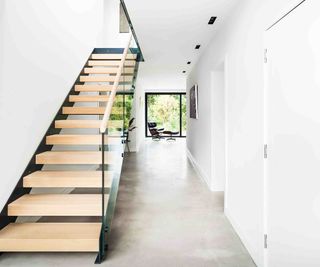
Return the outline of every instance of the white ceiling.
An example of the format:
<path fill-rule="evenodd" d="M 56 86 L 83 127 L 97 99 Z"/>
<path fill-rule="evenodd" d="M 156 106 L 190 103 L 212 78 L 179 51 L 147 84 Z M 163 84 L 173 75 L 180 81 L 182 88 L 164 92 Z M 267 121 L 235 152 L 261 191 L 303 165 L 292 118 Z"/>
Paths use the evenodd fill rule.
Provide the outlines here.
<path fill-rule="evenodd" d="M 145 0 L 125 0 L 126 5 L 137 35 L 147 65 L 149 70 L 155 72 L 164 72 L 173 75 L 182 75 L 183 70 L 189 71 L 201 53 L 212 38 L 214 33 L 219 27 L 226 16 L 239 0 Z M 214 25 L 207 25 L 211 16 L 218 16 Z M 200 50 L 195 50 L 196 44 L 201 44 Z M 192 61 L 191 66 L 187 65 L 187 61 Z"/>

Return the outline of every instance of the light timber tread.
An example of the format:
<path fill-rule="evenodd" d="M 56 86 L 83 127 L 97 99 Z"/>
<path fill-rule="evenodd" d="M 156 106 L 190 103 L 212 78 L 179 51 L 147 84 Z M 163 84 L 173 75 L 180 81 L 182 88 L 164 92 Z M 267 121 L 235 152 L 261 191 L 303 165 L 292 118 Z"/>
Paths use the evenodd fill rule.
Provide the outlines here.
<path fill-rule="evenodd" d="M 108 92 L 112 91 L 113 87 L 113 85 L 75 85 L 75 91 L 78 92 Z M 133 87 L 129 84 L 124 84 L 126 85 L 119 85 L 117 89 L 118 91 L 129 90 Z"/>
<path fill-rule="evenodd" d="M 102 115 L 105 113 L 106 107 L 63 107 L 62 113 L 64 114 L 71 115 Z M 123 111 L 121 107 L 113 107 L 111 111 L 111 114 L 119 115 L 123 114 Z"/>
<path fill-rule="evenodd" d="M 106 67 L 88 67 L 84 68 L 84 73 L 87 74 L 116 74 L 118 70 L 118 68 Z M 134 72 L 134 68 L 132 67 L 127 67 L 123 69 L 122 73 L 125 74 L 133 74 Z"/>
<path fill-rule="evenodd" d="M 36 155 L 36 164 L 102 164 L 102 153 L 99 151 L 48 151 Z M 119 160 L 120 156 L 118 152 L 105 152 L 105 164 L 114 164 L 118 160 Z"/>
<path fill-rule="evenodd" d="M 55 123 L 55 127 L 58 128 L 98 128 L 96 129 L 100 128 L 101 124 L 101 120 L 56 120 Z M 121 120 L 109 120 L 108 123 L 108 127 L 112 128 L 122 128 L 123 126 L 123 121 Z"/>
<path fill-rule="evenodd" d="M 80 76 L 80 82 L 115 82 L 116 77 L 115 76 L 101 75 L 96 75 L 94 76 Z M 119 81 L 122 82 L 132 82 L 133 78 L 132 76 L 122 76 Z"/>
<path fill-rule="evenodd" d="M 107 95 L 70 95 L 69 97 L 69 101 L 72 102 L 107 102 L 109 100 L 109 96 Z"/>
<path fill-rule="evenodd" d="M 23 186 L 26 188 L 88 188 L 101 188 L 102 182 L 102 171 L 37 171 L 28 175 L 23 178 Z M 112 183 L 113 175 L 113 171 L 105 171 L 105 176 L 104 183 L 106 188 L 110 188 Z"/>
<path fill-rule="evenodd" d="M 71 135 L 57 134 L 55 135 L 51 135 L 46 137 L 46 144 L 51 145 L 101 145 L 102 143 L 102 139 L 101 135 Z M 121 143 L 121 138 L 119 137 L 112 137 L 104 136 L 104 141 L 106 145 L 110 144 L 111 145 L 120 145 Z"/>
<path fill-rule="evenodd" d="M 122 59 L 123 54 L 102 54 L 96 53 L 91 55 L 91 59 L 99 59 L 114 60 L 118 60 Z M 127 60 L 135 60 L 137 57 L 137 55 L 135 54 L 127 54 L 126 59 Z"/>
<path fill-rule="evenodd" d="M 101 216 L 102 204 L 102 198 L 101 194 L 27 194 L 22 196 L 8 205 L 8 216 Z M 108 195 L 105 195 L 105 204 L 108 200 Z"/>
<path fill-rule="evenodd" d="M 88 66 L 119 66 L 120 64 L 120 60 L 89 60 L 88 62 Z M 124 66 L 131 66 L 129 67 L 135 66 L 136 62 L 137 61 L 131 60 L 127 60 L 124 62 Z"/>
<path fill-rule="evenodd" d="M 11 223 L 0 231 L 0 251 L 3 252 L 99 252 L 99 239 L 101 228 L 101 223 Z"/>

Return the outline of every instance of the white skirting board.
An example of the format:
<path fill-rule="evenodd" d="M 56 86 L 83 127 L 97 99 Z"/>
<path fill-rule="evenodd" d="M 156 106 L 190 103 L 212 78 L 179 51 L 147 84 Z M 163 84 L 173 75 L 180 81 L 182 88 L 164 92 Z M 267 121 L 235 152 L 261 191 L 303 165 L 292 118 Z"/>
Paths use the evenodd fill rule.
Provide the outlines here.
<path fill-rule="evenodd" d="M 245 237 L 245 236 L 238 225 L 229 212 L 227 208 L 225 208 L 224 211 L 224 213 L 227 218 L 235 231 L 239 237 L 244 246 L 248 251 L 253 261 L 257 266 L 258 267 L 263 266 L 263 263 L 262 265 L 263 260 L 261 259 L 259 260 L 260 257 L 258 250 L 253 248 Z M 261 244 L 263 244 L 263 238 L 261 238 Z M 261 236 L 263 236 L 262 233 Z"/>
<path fill-rule="evenodd" d="M 224 212 L 235 231 L 238 235 L 244 246 L 245 246 L 253 260 L 257 266 L 261 266 L 263 265 L 259 265 L 259 255 L 257 255 L 257 250 L 252 247 L 245 237 L 245 236 L 240 229 L 241 229 L 236 222 L 232 217 L 226 208 L 225 207 Z M 213 191 L 211 186 L 209 182 L 210 180 L 206 174 L 203 171 L 191 153 L 187 148 L 186 150 L 188 159 L 189 159 L 199 177 L 205 182 L 209 189 L 209 190 Z M 263 243 L 263 239 L 261 239 L 261 244 Z"/>
<path fill-rule="evenodd" d="M 209 177 L 207 176 L 196 161 L 192 154 L 191 153 L 187 148 L 186 150 L 188 159 L 189 159 L 195 170 L 199 177 L 205 182 L 209 189 L 209 190 L 213 191 L 212 190 L 209 180 L 210 181 Z"/>

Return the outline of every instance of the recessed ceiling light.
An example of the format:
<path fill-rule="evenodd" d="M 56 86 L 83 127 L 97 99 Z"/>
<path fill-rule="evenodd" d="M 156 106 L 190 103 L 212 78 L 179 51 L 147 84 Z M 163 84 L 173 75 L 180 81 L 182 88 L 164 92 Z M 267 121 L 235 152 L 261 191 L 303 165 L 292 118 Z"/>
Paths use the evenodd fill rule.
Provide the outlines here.
<path fill-rule="evenodd" d="M 191 61 L 188 61 L 187 64 L 191 64 Z"/>
<path fill-rule="evenodd" d="M 186 73 L 186 71 L 181 72 L 184 73 Z"/>
<path fill-rule="evenodd" d="M 215 21 L 217 17 L 213 16 L 214 17 L 211 17 L 208 23 L 210 25 L 214 24 Z"/>
<path fill-rule="evenodd" d="M 196 45 L 195 49 L 199 49 L 200 47 L 199 43 L 198 45 Z"/>

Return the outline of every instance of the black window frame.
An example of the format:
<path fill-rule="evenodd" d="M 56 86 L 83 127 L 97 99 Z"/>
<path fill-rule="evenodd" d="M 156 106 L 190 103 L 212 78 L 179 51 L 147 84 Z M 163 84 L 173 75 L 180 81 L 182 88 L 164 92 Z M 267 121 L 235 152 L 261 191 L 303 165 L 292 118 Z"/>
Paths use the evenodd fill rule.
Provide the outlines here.
<path fill-rule="evenodd" d="M 147 124 L 148 120 L 148 95 L 178 95 L 179 97 L 180 106 L 179 127 L 179 135 L 176 135 L 173 137 L 178 138 L 186 138 L 186 135 L 182 135 L 182 96 L 187 94 L 185 93 L 187 92 L 146 92 L 145 95 L 145 137 L 147 138 L 152 137 L 149 132 Z"/>

